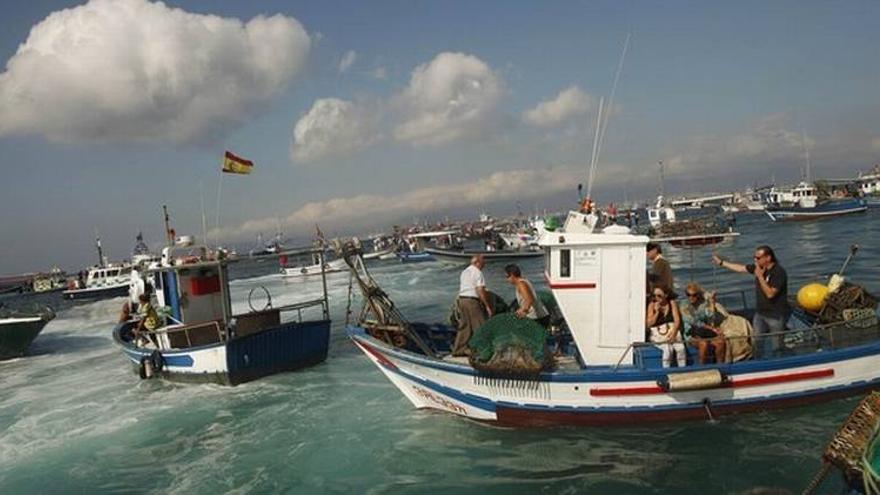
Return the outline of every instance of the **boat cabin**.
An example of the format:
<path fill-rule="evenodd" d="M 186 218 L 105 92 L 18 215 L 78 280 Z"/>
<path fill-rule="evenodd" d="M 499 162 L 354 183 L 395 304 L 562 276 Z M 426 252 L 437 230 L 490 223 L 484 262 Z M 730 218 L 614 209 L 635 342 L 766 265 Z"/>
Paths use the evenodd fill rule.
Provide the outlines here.
<path fill-rule="evenodd" d="M 88 270 L 88 274 L 85 283 L 85 288 L 96 288 L 123 285 L 127 285 L 128 283 L 132 267 L 128 264 L 115 265 L 111 264 L 109 265 L 92 267 Z"/>
<path fill-rule="evenodd" d="M 789 189 L 783 189 L 771 188 L 768 194 L 768 201 L 773 204 L 778 205 L 792 205 L 807 208 L 815 207 L 817 202 L 817 194 L 816 189 L 813 185 L 806 182 L 802 182 L 793 188 Z"/>
<path fill-rule="evenodd" d="M 633 342 L 645 341 L 645 289 L 646 285 L 645 250 L 649 237 L 630 234 L 628 228 L 614 225 L 600 229 L 595 228 L 597 218 L 593 215 L 569 211 L 563 230 L 558 232 L 549 232 L 542 236 L 540 244 L 545 248 L 545 278 L 569 327 L 583 363 L 589 366 L 618 364 L 625 357 Z"/>

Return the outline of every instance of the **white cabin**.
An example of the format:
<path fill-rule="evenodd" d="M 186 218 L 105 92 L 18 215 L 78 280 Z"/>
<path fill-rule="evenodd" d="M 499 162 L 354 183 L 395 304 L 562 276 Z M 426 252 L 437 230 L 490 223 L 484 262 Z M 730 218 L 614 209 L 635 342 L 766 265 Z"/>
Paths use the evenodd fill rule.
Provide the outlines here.
<path fill-rule="evenodd" d="M 814 186 L 806 182 L 802 182 L 793 188 L 789 189 L 779 189 L 772 187 L 768 194 L 768 200 L 771 204 L 778 205 L 793 205 L 805 208 L 811 208 L 816 206 L 817 199 L 816 190 Z"/>
<path fill-rule="evenodd" d="M 631 343 L 645 340 L 646 282 L 646 245 L 650 239 L 646 236 L 632 235 L 628 228 L 616 225 L 594 230 L 596 216 L 571 211 L 562 230 L 545 234 L 539 243 L 545 250 L 545 278 L 569 326 L 583 362 L 588 366 L 617 364 L 629 354 Z"/>

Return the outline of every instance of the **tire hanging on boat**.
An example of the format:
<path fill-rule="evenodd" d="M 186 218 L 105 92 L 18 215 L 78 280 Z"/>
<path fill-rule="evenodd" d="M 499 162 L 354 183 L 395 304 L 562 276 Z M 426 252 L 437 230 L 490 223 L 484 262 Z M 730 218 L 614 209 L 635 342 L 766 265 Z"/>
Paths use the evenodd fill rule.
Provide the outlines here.
<path fill-rule="evenodd" d="M 151 354 L 149 358 L 150 362 L 152 366 L 152 370 L 155 372 L 160 372 L 164 369 L 165 361 L 163 356 L 159 350 L 154 350 Z"/>
<path fill-rule="evenodd" d="M 143 356 L 140 360 L 139 371 L 139 375 L 141 379 L 148 379 L 152 378 L 153 374 L 153 367 L 152 362 L 149 356 Z"/>

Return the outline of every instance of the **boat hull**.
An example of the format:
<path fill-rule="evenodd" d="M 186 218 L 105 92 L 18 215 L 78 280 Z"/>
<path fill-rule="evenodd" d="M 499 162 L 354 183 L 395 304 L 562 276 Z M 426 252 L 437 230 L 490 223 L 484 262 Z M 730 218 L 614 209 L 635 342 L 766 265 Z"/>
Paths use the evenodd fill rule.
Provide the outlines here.
<path fill-rule="evenodd" d="M 769 207 L 765 209 L 765 213 L 775 222 L 786 221 L 806 221 L 824 218 L 865 212 L 868 206 L 863 200 L 852 200 L 850 201 L 840 201 L 828 203 L 811 208 L 791 207 Z"/>
<path fill-rule="evenodd" d="M 511 251 L 507 252 L 503 251 L 467 250 L 453 250 L 433 248 L 426 248 L 426 252 L 430 254 L 442 262 L 461 264 L 468 264 L 473 256 L 481 254 L 487 262 L 496 261 L 512 261 L 540 257 L 544 255 L 543 250 L 531 251 Z"/>
<path fill-rule="evenodd" d="M 276 327 L 242 337 L 234 338 L 226 342 L 186 349 L 161 350 L 139 347 L 123 338 L 123 334 L 132 323 L 128 322 L 118 325 L 113 332 L 114 339 L 121 348 L 125 356 L 138 371 L 144 359 L 153 359 L 154 353 L 159 352 L 163 364 L 160 376 L 171 381 L 194 382 L 211 382 L 229 385 L 235 385 L 278 373 L 300 369 L 317 364 L 326 360 L 329 344 L 330 320 L 320 320 L 307 322 L 289 322 Z"/>
<path fill-rule="evenodd" d="M 23 356 L 32 342 L 33 342 L 47 324 L 54 318 L 54 314 L 44 316 L 22 317 L 6 318 L 0 319 L 0 360 L 3 360 Z"/>
<path fill-rule="evenodd" d="M 434 256 L 429 253 L 425 252 L 413 253 L 400 253 L 400 252 L 396 254 L 400 261 L 404 263 L 415 263 L 424 262 L 435 261 Z"/>
<path fill-rule="evenodd" d="M 363 329 L 351 327 L 348 334 L 356 344 L 417 408 L 436 409 L 483 421 L 512 426 L 589 425 L 622 425 L 712 418 L 723 415 L 781 408 L 824 401 L 880 387 L 880 342 L 844 349 L 763 361 L 746 361 L 727 365 L 664 369 L 623 366 L 615 370 L 607 366 L 547 373 L 530 380 L 484 377 L 469 366 L 446 362 L 390 347 L 366 334 Z M 660 384 L 671 375 L 716 368 L 727 380 L 701 390 L 666 391 Z"/>
<path fill-rule="evenodd" d="M 62 294 L 65 299 L 72 300 L 96 300 L 127 296 L 129 293 L 129 284 L 106 287 L 65 290 Z"/>

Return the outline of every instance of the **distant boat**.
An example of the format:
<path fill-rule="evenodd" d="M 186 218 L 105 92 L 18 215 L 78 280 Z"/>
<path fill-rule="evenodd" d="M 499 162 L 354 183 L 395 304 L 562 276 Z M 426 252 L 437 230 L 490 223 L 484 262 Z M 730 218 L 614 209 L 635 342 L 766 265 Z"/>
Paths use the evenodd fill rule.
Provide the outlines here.
<path fill-rule="evenodd" d="M 0 360 L 23 356 L 31 343 L 43 329 L 55 316 L 51 308 L 46 307 L 34 311 L 18 310 L 0 308 Z"/>
<path fill-rule="evenodd" d="M 128 294 L 132 268 L 135 266 L 132 262 L 108 263 L 103 256 L 100 238 L 96 238 L 96 242 L 99 264 L 88 268 L 86 272 L 81 272 L 79 278 L 70 281 L 67 289 L 62 292 L 63 298 L 74 300 L 96 300 L 124 296 Z M 149 254 L 143 241 L 142 236 L 138 233 L 137 242 L 133 256 L 135 263 L 146 263 L 159 260 L 156 256 Z"/>
<path fill-rule="evenodd" d="M 131 320 L 120 323 L 112 330 L 114 340 L 142 378 L 160 377 L 175 381 L 203 381 L 234 385 L 269 375 L 317 364 L 326 359 L 329 345 L 330 324 L 328 300 L 325 287 L 323 297 L 273 308 L 270 294 L 252 290 L 247 299 L 250 311 L 233 314 L 226 260 L 205 260 L 203 256 L 192 262 L 179 263 L 173 252 L 174 247 L 167 247 L 163 253 L 163 264 L 148 271 L 147 276 L 154 279 L 158 313 L 161 320 L 159 327 L 138 338 L 133 334 L 139 321 Z M 320 317 L 308 320 L 301 318 L 308 309 L 320 310 Z M 254 306 L 257 298 L 262 302 Z"/>
<path fill-rule="evenodd" d="M 400 252 L 396 253 L 399 260 L 404 263 L 415 263 L 422 262 L 435 261 L 434 256 L 428 252 L 424 251 L 420 252 Z"/>
<path fill-rule="evenodd" d="M 868 209 L 865 200 L 857 198 L 833 199 L 819 200 L 814 186 L 806 182 L 802 182 L 790 190 L 772 188 L 768 195 L 770 203 L 765 210 L 766 214 L 775 222 L 786 221 L 801 221 L 864 212 Z"/>
<path fill-rule="evenodd" d="M 329 261 L 324 261 L 322 270 L 322 256 L 316 252 L 312 256 L 308 264 L 288 264 L 286 255 L 280 258 L 281 268 L 281 275 L 287 278 L 313 276 L 311 275 L 320 275 L 324 273 L 340 272 L 346 268 L 344 261 L 340 259 Z"/>

